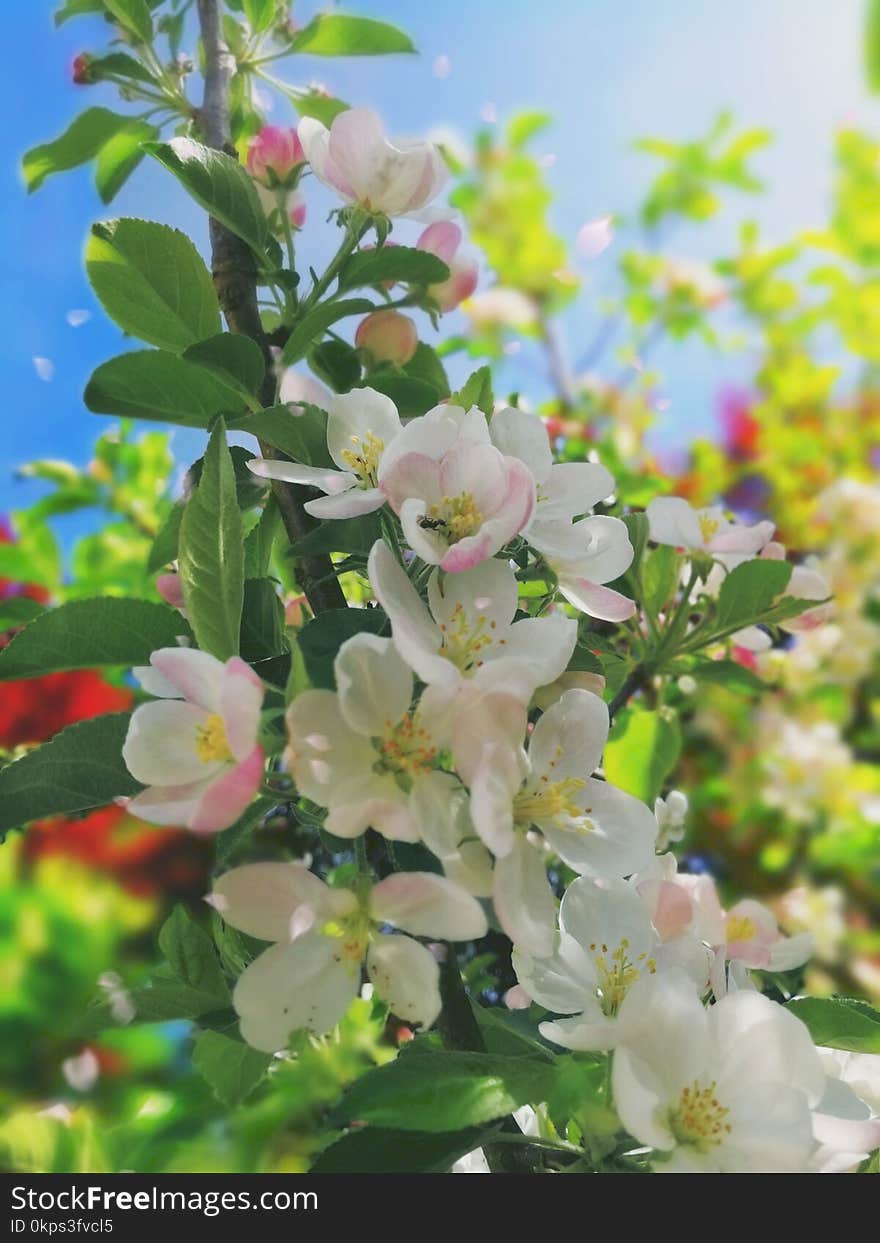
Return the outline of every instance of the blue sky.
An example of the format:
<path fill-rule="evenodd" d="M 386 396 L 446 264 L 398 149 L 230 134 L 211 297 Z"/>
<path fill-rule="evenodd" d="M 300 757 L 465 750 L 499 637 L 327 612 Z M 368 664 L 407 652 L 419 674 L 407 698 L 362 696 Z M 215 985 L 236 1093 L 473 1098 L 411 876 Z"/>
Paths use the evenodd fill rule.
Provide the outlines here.
<path fill-rule="evenodd" d="M 774 241 L 821 222 L 828 205 L 831 147 L 835 126 L 845 119 L 880 128 L 880 104 L 866 92 L 862 70 L 862 0 L 573 0 L 445 0 L 441 5 L 403 0 L 349 0 L 344 10 L 392 21 L 409 31 L 422 56 L 344 61 L 303 57 L 285 71 L 290 81 L 322 80 L 349 102 L 373 104 L 384 114 L 392 132 L 419 133 L 444 125 L 471 135 L 488 103 L 502 120 L 524 107 L 537 107 L 557 117 L 537 149 L 556 158 L 548 174 L 555 193 L 554 224 L 569 239 L 586 220 L 609 211 L 627 211 L 638 200 L 652 166 L 631 147 L 645 133 L 681 139 L 701 133 L 721 108 L 731 108 L 740 122 L 771 128 L 776 141 L 756 164 L 769 186 L 761 199 L 736 198 L 718 223 L 681 239 L 674 249 L 697 256 L 718 254 L 731 242 L 738 219 L 753 215 Z M 103 21 L 81 18 L 53 31 L 50 0 L 3 6 L 5 62 L 0 89 L 4 110 L 0 189 L 6 222 L 0 340 L 7 407 L 0 453 L 0 511 L 28 503 L 38 485 L 14 479 L 15 464 L 42 456 L 85 461 L 102 421 L 83 409 L 81 391 L 92 368 L 125 345 L 96 305 L 84 277 L 81 255 L 89 224 L 104 215 L 136 215 L 176 223 L 205 248 L 206 220 L 161 169 L 141 167 L 109 210 L 100 205 L 86 169 L 52 178 L 34 195 L 26 196 L 17 167 L 22 151 L 61 132 L 78 108 L 95 103 L 117 105 L 112 88 L 76 88 L 69 82 L 69 65 L 77 51 L 102 47 Z M 658 432 L 666 443 L 677 444 L 710 425 L 713 395 L 722 381 L 747 378 L 748 359 L 723 361 L 700 345 L 661 348 L 652 361 L 665 373 L 669 404 Z M 593 323 L 589 291 L 565 324 L 572 354 L 576 356 Z M 317 259 L 326 251 L 323 199 L 316 196 L 304 242 Z M 597 296 L 614 263 L 610 252 L 590 273 Z M 198 436 L 185 432 L 175 442 L 182 460 L 199 452 Z M 84 309 L 92 314 L 79 328 L 67 323 L 66 312 Z M 450 76 L 438 78 L 432 66 L 439 55 L 450 58 Z M 54 378 L 40 379 L 33 359 L 50 359 Z M 524 382 L 540 398 L 543 377 L 537 372 Z M 295 5 L 300 22 L 319 6 Z M 290 116 L 281 106 L 272 119 Z"/>

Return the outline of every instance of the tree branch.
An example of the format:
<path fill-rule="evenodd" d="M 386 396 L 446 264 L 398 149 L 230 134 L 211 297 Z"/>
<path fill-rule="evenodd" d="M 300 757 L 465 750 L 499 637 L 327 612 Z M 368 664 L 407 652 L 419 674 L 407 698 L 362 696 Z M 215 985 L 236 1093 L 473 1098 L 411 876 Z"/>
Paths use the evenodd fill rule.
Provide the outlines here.
<path fill-rule="evenodd" d="M 264 355 L 266 374 L 260 394 L 261 403 L 268 408 L 275 403 L 274 361 L 262 323 L 257 302 L 257 276 L 251 251 L 243 241 L 212 217 L 209 221 L 214 284 L 229 330 L 252 338 L 260 347 Z M 203 104 L 200 113 L 200 127 L 207 146 L 232 153 L 229 114 L 229 86 L 236 69 L 236 62 L 223 37 L 217 0 L 198 0 L 198 12 L 205 59 Z M 346 607 L 346 600 L 327 556 L 298 558 L 297 576 L 314 614 L 330 609 Z M 289 540 L 294 543 L 302 538 L 317 525 L 304 508 L 304 503 L 316 494 L 310 489 L 273 480 L 272 487 Z M 263 456 L 278 456 L 276 451 L 261 441 L 260 449 Z"/>

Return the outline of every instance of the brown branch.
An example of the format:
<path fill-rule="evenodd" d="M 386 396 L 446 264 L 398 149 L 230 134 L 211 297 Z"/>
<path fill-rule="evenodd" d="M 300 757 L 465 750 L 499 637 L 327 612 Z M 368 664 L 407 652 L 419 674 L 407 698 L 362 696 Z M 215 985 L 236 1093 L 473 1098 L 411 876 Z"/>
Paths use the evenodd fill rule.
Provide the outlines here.
<path fill-rule="evenodd" d="M 267 372 L 260 393 L 261 403 L 268 408 L 275 403 L 274 361 L 262 324 L 257 301 L 257 276 L 252 254 L 247 245 L 212 216 L 209 221 L 214 284 L 229 330 L 252 338 L 262 349 Z M 201 132 L 207 145 L 232 154 L 229 114 L 229 86 L 236 69 L 236 63 L 223 38 L 217 0 L 198 0 L 198 12 L 205 59 L 203 104 L 199 115 Z M 328 556 L 310 556 L 296 559 L 297 577 L 313 612 L 317 614 L 330 609 L 346 607 L 346 601 Z M 317 493 L 308 488 L 273 480 L 272 488 L 289 540 L 294 544 L 314 529 L 316 522 L 304 509 L 304 503 Z M 278 452 L 260 440 L 260 451 L 265 456 L 278 456 Z"/>

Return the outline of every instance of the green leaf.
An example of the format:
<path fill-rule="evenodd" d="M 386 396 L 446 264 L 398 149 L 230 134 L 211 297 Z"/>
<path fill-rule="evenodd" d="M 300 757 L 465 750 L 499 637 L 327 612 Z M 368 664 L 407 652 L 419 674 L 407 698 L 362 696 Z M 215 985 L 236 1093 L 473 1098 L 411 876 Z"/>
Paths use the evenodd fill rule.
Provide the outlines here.
<path fill-rule="evenodd" d="M 678 586 L 681 560 L 673 547 L 662 544 L 643 557 L 642 567 L 643 607 L 652 617 L 656 617 L 673 594 Z"/>
<path fill-rule="evenodd" d="M 317 407 L 309 405 L 302 407 L 302 413 L 294 413 L 287 405 L 279 405 L 249 414 L 230 423 L 230 429 L 247 432 L 270 444 L 294 460 L 307 465 L 336 468 L 327 448 L 326 432 L 327 414 Z"/>
<path fill-rule="evenodd" d="M 156 86 L 157 81 L 154 75 L 136 58 L 124 52 L 114 52 L 98 57 L 90 57 L 88 65 L 88 73 L 91 81 L 101 81 L 111 77 L 115 78 L 124 77 L 134 81 L 147 83 Z"/>
<path fill-rule="evenodd" d="M 291 546 L 291 554 L 296 557 L 312 556 L 333 552 L 359 554 L 366 558 L 376 540 L 383 536 L 378 513 L 372 513 L 349 519 L 329 520 L 320 523 L 310 532 Z"/>
<path fill-rule="evenodd" d="M 347 110 L 350 106 L 345 102 L 314 89 L 305 90 L 297 88 L 287 88 L 282 91 L 291 100 L 300 117 L 312 117 L 328 128 L 332 125 L 332 121 L 342 112 Z"/>
<path fill-rule="evenodd" d="M 0 599 L 0 631 L 5 631 L 25 625 L 44 612 L 46 607 L 36 601 L 24 596 L 15 596 Z M 0 651 L 0 659 L 4 653 Z"/>
<path fill-rule="evenodd" d="M 235 823 L 216 835 L 216 869 L 219 870 L 227 865 L 251 835 L 254 830 L 263 819 L 277 804 L 277 800 L 260 795 L 253 801 L 242 815 Z"/>
<path fill-rule="evenodd" d="M 236 498 L 239 509 L 243 512 L 262 504 L 269 493 L 269 482 L 257 476 L 249 469 L 248 464 L 255 457 L 250 451 L 241 446 L 231 444 L 229 451 L 233 464 L 236 487 Z M 188 496 L 194 487 L 198 485 L 204 465 L 204 455 L 192 464 L 186 474 L 184 484 L 184 495 Z"/>
<path fill-rule="evenodd" d="M 440 398 L 448 397 L 450 392 L 449 382 L 443 365 L 435 350 L 424 342 L 419 342 L 413 357 L 403 369 L 408 376 L 422 381 L 432 386 L 437 392 Z"/>
<path fill-rule="evenodd" d="M 294 328 L 283 349 L 281 359 L 284 365 L 288 366 L 300 360 L 314 344 L 319 343 L 326 329 L 339 320 L 348 316 L 368 313 L 374 309 L 373 304 L 364 298 L 339 301 L 333 301 L 320 304 L 306 314 Z"/>
<path fill-rule="evenodd" d="M 369 387 L 388 396 L 394 403 L 402 417 L 419 416 L 438 405 L 441 396 L 433 385 L 401 373 L 389 372 L 375 372 L 366 377 L 360 387 Z"/>
<path fill-rule="evenodd" d="M 392 25 L 370 19 L 336 14 L 318 16 L 294 36 L 291 42 L 291 51 L 323 56 L 370 55 L 397 53 L 414 53 L 416 50 L 409 37 Z"/>
<path fill-rule="evenodd" d="M 554 1057 L 553 1049 L 538 1032 L 536 1021 L 529 1017 L 529 1010 L 509 1011 L 501 1007 L 485 1007 L 471 999 L 470 1003 L 484 1040 L 487 1052 L 491 1054 L 540 1056 L 553 1063 Z"/>
<path fill-rule="evenodd" d="M 364 632 L 380 634 L 388 629 L 387 616 L 380 609 L 348 608 L 329 610 L 309 621 L 299 634 L 298 642 L 309 678 L 313 686 L 328 689 L 335 689 L 333 663 L 340 646 L 343 642 L 357 634 Z"/>
<path fill-rule="evenodd" d="M 119 796 L 132 796 L 143 788 L 133 779 L 124 765 L 121 754 L 130 718 L 129 712 L 104 715 L 82 721 L 70 726 L 42 745 L 30 751 L 0 770 L 0 834 L 36 819 L 106 806 Z"/>
<path fill-rule="evenodd" d="M 346 393 L 358 384 L 361 378 L 362 369 L 356 350 L 346 342 L 330 339 L 320 344 L 311 351 L 308 359 L 310 368 L 336 392 Z"/>
<path fill-rule="evenodd" d="M 184 352 L 184 357 L 212 371 L 226 384 L 237 391 L 245 401 L 256 409 L 261 409 L 260 404 L 255 395 L 259 393 L 265 374 L 265 363 L 261 349 L 251 338 L 238 333 L 223 332 L 188 347 Z"/>
<path fill-rule="evenodd" d="M 93 224 L 84 259 L 89 280 L 106 312 L 123 331 L 162 349 L 178 352 L 218 332 L 220 327 L 220 313 L 210 274 L 192 242 L 180 231 L 156 222 L 124 218 Z"/>
<path fill-rule="evenodd" d="M 281 526 L 279 509 L 271 494 L 258 521 L 246 537 L 244 547 L 244 566 L 245 580 L 264 578 L 269 572 L 273 544 Z"/>
<path fill-rule="evenodd" d="M 121 25 L 139 40 L 150 45 L 153 38 L 153 25 L 149 8 L 145 0 L 104 0 L 104 6 Z"/>
<path fill-rule="evenodd" d="M 868 0 L 864 41 L 864 50 L 866 75 L 869 88 L 875 93 L 880 92 L 880 0 Z"/>
<path fill-rule="evenodd" d="M 790 579 L 793 566 L 788 562 L 756 558 L 738 565 L 726 575 L 719 591 L 716 624 L 718 630 L 726 630 L 732 627 L 750 624 L 769 611 L 777 596 L 783 593 Z"/>
<path fill-rule="evenodd" d="M 72 18 L 86 15 L 99 14 L 105 11 L 103 0 L 65 0 L 63 6 L 54 13 L 54 24 L 56 29 Z"/>
<path fill-rule="evenodd" d="M 183 504 L 178 502 L 173 505 L 155 537 L 148 556 L 146 567 L 148 573 L 153 574 L 161 570 L 171 562 L 177 559 L 177 555 L 180 525 L 184 508 Z"/>
<path fill-rule="evenodd" d="M 193 1066 L 206 1081 L 222 1104 L 229 1108 L 237 1107 L 246 1099 L 263 1078 L 272 1062 L 272 1055 L 259 1052 L 240 1041 L 214 1031 L 201 1031 L 197 1037 L 192 1055 Z"/>
<path fill-rule="evenodd" d="M 77 117 L 63 134 L 53 141 L 33 148 L 24 155 L 22 162 L 23 175 L 29 192 L 38 189 L 49 175 L 76 167 L 93 159 L 105 144 L 118 132 L 130 126 L 132 118 L 112 112 L 104 108 L 94 107 L 86 110 Z"/>
<path fill-rule="evenodd" d="M 633 560 L 628 572 L 632 573 L 637 570 L 641 562 L 649 537 L 649 522 L 646 513 L 631 513 L 623 516 L 623 520 L 626 526 L 634 552 Z"/>
<path fill-rule="evenodd" d="M 422 286 L 443 282 L 449 279 L 450 271 L 447 264 L 429 252 L 404 246 L 392 245 L 357 251 L 347 260 L 339 275 L 339 291 L 366 286 L 378 286 L 388 282 L 399 282 Z"/>
<path fill-rule="evenodd" d="M 244 403 L 239 395 L 210 370 L 164 350 L 142 350 L 120 355 L 102 364 L 93 373 L 84 392 L 85 405 L 92 412 L 171 423 L 205 429 L 219 414 L 238 414 Z"/>
<path fill-rule="evenodd" d="M 52 672 L 115 665 L 133 666 L 148 663 L 151 653 L 161 647 L 176 646 L 177 636 L 190 634 L 189 626 L 178 611 L 165 604 L 123 598 L 106 597 L 71 601 L 41 613 L 0 652 L 0 680 L 28 678 Z"/>
<path fill-rule="evenodd" d="M 482 410 L 487 416 L 491 416 L 494 408 L 494 401 L 491 370 L 489 366 L 483 366 L 473 373 L 462 388 L 450 396 L 450 404 L 461 407 L 467 410 L 474 406 Z"/>
<path fill-rule="evenodd" d="M 222 1012 L 229 1012 L 230 1022 L 236 1021 L 228 998 L 222 1002 L 212 994 L 187 985 L 170 975 L 166 969 L 160 967 L 148 982 L 132 990 L 130 995 L 136 1014 L 136 1021 L 145 1023 L 160 1022 L 182 1019 L 199 1019 Z M 109 1026 L 106 1021 L 97 1028 Z"/>
<path fill-rule="evenodd" d="M 233 461 L 226 443 L 224 422 L 220 418 L 211 435 L 198 484 L 186 503 L 181 523 L 179 549 L 179 570 L 186 610 L 200 647 L 222 661 L 238 653 L 244 591 L 242 519 L 237 500 Z"/>
<path fill-rule="evenodd" d="M 880 1054 L 880 1011 L 861 999 L 840 997 L 826 998 L 805 997 L 791 1000 L 785 1007 L 806 1025 L 815 1044 L 859 1053 Z"/>
<path fill-rule="evenodd" d="M 510 1113 L 524 1104 L 544 1101 L 551 1090 L 556 1066 L 542 1057 L 425 1050 L 399 1057 L 395 1062 L 368 1072 L 354 1083 L 333 1112 L 334 1119 L 365 1121 L 384 1127 L 430 1132 L 449 1131 L 480 1125 Z"/>
<path fill-rule="evenodd" d="M 354 1173 L 446 1173 L 457 1160 L 480 1145 L 494 1128 L 473 1127 L 449 1133 L 430 1133 L 370 1126 L 351 1131 L 324 1150 L 313 1163 L 310 1172 L 315 1174 Z"/>
<path fill-rule="evenodd" d="M 700 682 L 723 686 L 731 691 L 753 693 L 767 690 L 766 683 L 751 670 L 734 660 L 707 660 L 695 666 L 691 672 Z"/>
<path fill-rule="evenodd" d="M 252 247 L 260 260 L 265 260 L 265 251 L 269 236 L 265 214 L 250 176 L 237 160 L 223 152 L 214 150 L 185 137 L 177 137 L 166 143 L 147 144 L 146 150 L 174 175 L 199 205 Z"/>
<path fill-rule="evenodd" d="M 267 29 L 272 25 L 276 11 L 276 0 L 243 0 L 243 10 L 252 29 L 255 33 L 259 33 Z"/>
<path fill-rule="evenodd" d="M 158 939 L 159 947 L 167 962 L 171 972 L 179 982 L 214 999 L 216 1010 L 229 1003 L 229 991 L 212 938 L 192 917 L 183 905 L 177 904 L 162 926 Z"/>
<path fill-rule="evenodd" d="M 604 755 L 604 771 L 608 781 L 652 806 L 655 798 L 660 794 L 664 781 L 677 761 L 681 746 L 680 730 L 676 719 L 659 711 L 649 711 L 636 705 L 620 713 L 616 718 Z"/>
<path fill-rule="evenodd" d="M 240 653 L 243 659 L 252 663 L 279 655 L 287 651 L 284 624 L 284 609 L 274 582 L 267 578 L 258 578 L 244 581 L 244 599 L 240 639 Z"/>
<path fill-rule="evenodd" d="M 143 146 L 147 142 L 157 140 L 160 132 L 154 125 L 135 119 L 130 125 L 118 132 L 105 143 L 98 153 L 95 168 L 95 185 L 102 202 L 109 204 L 141 161 L 144 154 Z"/>
<path fill-rule="evenodd" d="M 591 648 L 588 638 L 581 636 L 577 641 L 566 671 L 575 672 L 588 672 L 603 675 L 604 667 L 601 659 Z"/>

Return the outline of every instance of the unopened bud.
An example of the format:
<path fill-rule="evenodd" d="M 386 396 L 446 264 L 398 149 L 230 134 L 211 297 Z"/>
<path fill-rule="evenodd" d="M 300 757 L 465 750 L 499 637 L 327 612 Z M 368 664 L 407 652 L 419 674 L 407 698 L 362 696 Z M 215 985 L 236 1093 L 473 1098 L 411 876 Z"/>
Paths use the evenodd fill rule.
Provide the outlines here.
<path fill-rule="evenodd" d="M 246 159 L 247 170 L 255 180 L 266 186 L 284 185 L 295 179 L 305 162 L 305 155 L 296 129 L 265 125 L 249 143 Z"/>
<path fill-rule="evenodd" d="M 95 79 L 92 72 L 92 63 L 94 58 L 88 53 L 80 53 L 74 59 L 72 65 L 72 80 L 75 85 L 90 85 L 94 83 Z"/>
<path fill-rule="evenodd" d="M 374 362 L 391 364 L 401 367 L 412 359 L 418 346 L 418 336 L 416 327 L 412 320 L 396 311 L 382 310 L 368 315 L 358 327 L 355 338 L 356 347 L 366 352 Z"/>

